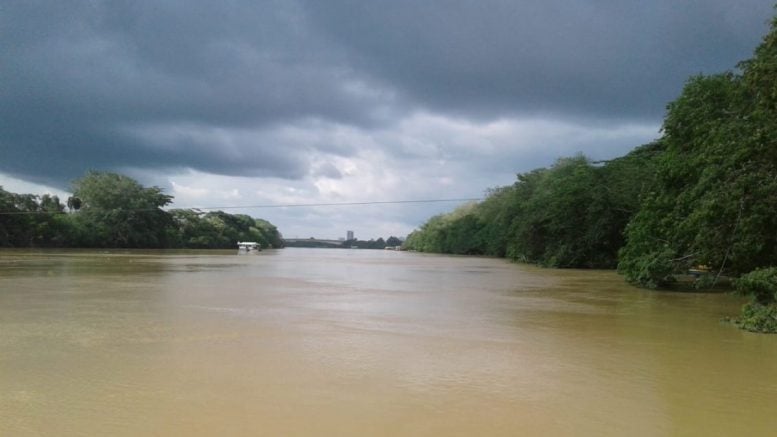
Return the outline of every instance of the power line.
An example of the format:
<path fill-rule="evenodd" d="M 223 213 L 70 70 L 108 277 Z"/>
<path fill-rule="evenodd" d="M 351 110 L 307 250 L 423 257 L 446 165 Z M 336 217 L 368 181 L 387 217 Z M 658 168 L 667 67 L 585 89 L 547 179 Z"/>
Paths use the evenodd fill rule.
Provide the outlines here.
<path fill-rule="evenodd" d="M 481 198 L 450 198 L 446 199 L 431 199 L 409 200 L 374 201 L 352 202 L 312 203 L 290 204 L 268 204 L 246 205 L 211 206 L 201 207 L 177 207 L 169 209 L 185 209 L 198 211 L 205 210 L 246 209 L 288 208 L 311 207 L 344 206 L 378 205 L 393 204 L 410 204 L 431 203 L 460 202 L 479 201 L 484 200 Z M 0 215 L 21 215 L 44 214 L 65 214 L 65 211 L 0 211 Z M 150 208 L 132 209 L 116 208 L 115 210 L 119 210 L 133 212 L 144 212 L 157 210 L 157 208 Z"/>
<path fill-rule="evenodd" d="M 251 205 L 229 206 L 196 207 L 182 208 L 175 208 L 178 209 L 208 210 L 219 209 L 271 208 L 313 207 L 332 206 L 354 206 L 365 205 L 388 204 L 401 204 L 424 203 L 458 202 L 471 201 L 479 201 L 483 198 L 452 198 L 450 199 L 433 199 L 411 200 L 374 201 L 352 202 L 318 203 L 294 204 L 267 204 Z"/>

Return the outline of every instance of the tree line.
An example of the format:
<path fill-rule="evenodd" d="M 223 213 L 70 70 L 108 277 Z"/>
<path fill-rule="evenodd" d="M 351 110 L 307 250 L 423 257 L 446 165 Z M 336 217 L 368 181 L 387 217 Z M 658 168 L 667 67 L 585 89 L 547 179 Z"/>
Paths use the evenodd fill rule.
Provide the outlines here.
<path fill-rule="evenodd" d="M 404 245 L 409 249 L 419 251 L 497 256 L 552 267 L 577 268 L 615 268 L 618 261 L 618 251 L 624 244 L 623 229 L 638 209 L 640 194 L 652 176 L 653 161 L 660 148 L 660 144 L 651 144 L 637 149 L 626 156 L 601 164 L 593 163 L 582 155 L 557 160 L 553 166 L 519 174 L 515 184 L 490 190 L 483 202 L 466 204 L 449 213 L 433 217 L 408 237 Z"/>
<path fill-rule="evenodd" d="M 484 202 L 465 205 L 450 213 L 434 216 L 406 239 L 407 249 L 446 253 L 491 255 L 556 267 L 617 268 L 627 281 L 648 288 L 671 288 L 689 268 L 702 273 L 693 284 L 698 288 L 708 288 L 724 277 L 733 278 L 736 289 L 752 298 L 738 323 L 753 331 L 777 331 L 777 238 L 777 18 L 773 18 L 771 28 L 750 59 L 739 64 L 735 70 L 719 74 L 693 76 L 687 81 L 680 96 L 668 105 L 659 140 L 639 147 L 621 158 L 598 164 L 581 155 L 559 159 L 554 165 L 518 175 L 515 184 L 490 190 Z"/>
<path fill-rule="evenodd" d="M 10 193 L 0 188 L 0 247 L 75 247 L 100 248 L 236 248 L 236 241 L 255 241 L 266 247 L 283 247 L 282 237 L 275 226 L 267 221 L 240 214 L 229 214 L 222 211 L 206 212 L 189 209 L 162 210 L 174 200 L 157 187 L 145 187 L 127 176 L 106 172 L 90 172 L 72 183 L 72 195 L 64 205 L 57 196 Z"/>
<path fill-rule="evenodd" d="M 384 249 L 387 247 L 394 248 L 398 248 L 402 246 L 402 240 L 395 236 L 391 236 L 384 240 L 381 236 L 377 239 L 363 240 L 353 239 L 343 241 L 342 248 L 376 249 Z"/>

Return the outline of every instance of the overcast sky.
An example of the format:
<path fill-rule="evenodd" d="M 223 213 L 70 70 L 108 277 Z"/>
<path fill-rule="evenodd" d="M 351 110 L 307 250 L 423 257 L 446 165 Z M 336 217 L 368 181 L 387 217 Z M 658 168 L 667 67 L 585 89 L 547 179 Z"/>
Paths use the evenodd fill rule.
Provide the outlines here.
<path fill-rule="evenodd" d="M 556 158 L 581 152 L 595 159 L 613 158 L 657 137 L 666 104 L 677 96 L 689 75 L 723 72 L 749 57 L 768 29 L 774 0 L 437 0 L 393 0 L 73 1 L 4 0 L 0 8 L 0 185 L 11 192 L 66 193 L 70 182 L 90 169 L 121 172 L 174 195 L 176 207 L 325 203 L 481 197 L 487 188 L 513 183 L 517 173 L 552 164 Z M 360 239 L 405 235 L 432 215 L 458 206 L 451 203 L 226 210 L 269 219 L 288 237 L 343 237 L 350 228 Z"/>

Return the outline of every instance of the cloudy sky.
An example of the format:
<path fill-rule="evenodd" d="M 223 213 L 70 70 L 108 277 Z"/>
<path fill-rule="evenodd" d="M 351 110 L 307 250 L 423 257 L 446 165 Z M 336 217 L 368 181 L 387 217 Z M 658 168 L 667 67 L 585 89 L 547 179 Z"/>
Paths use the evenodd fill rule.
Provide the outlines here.
<path fill-rule="evenodd" d="M 516 173 L 551 164 L 556 158 L 581 152 L 597 160 L 615 157 L 658 136 L 665 105 L 678 95 L 688 75 L 726 71 L 748 57 L 767 31 L 774 0 L 396 0 L 66 1 L 5 0 L 0 6 L 0 185 L 13 192 L 66 193 L 70 182 L 90 169 L 122 172 L 174 195 L 176 207 L 302 204 L 481 197 L 487 188 L 513 183 Z M 364 239 L 406 234 L 432 215 L 458 206 L 454 203 L 229 209 L 270 220 L 288 237 L 342 237 L 348 228 Z"/>

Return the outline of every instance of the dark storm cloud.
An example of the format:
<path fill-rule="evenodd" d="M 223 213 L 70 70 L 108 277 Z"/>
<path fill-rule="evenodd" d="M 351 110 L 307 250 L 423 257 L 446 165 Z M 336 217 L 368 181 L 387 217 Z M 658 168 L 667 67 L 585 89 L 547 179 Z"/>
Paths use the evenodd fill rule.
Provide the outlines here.
<path fill-rule="evenodd" d="M 726 1 L 628 0 L 500 0 L 480 1 L 458 0 L 431 2 L 404 0 L 369 2 L 355 0 L 307 1 L 306 7 L 321 30 L 350 51 L 355 66 L 403 90 L 421 103 L 439 110 L 469 114 L 481 111 L 487 116 L 508 112 L 553 114 L 563 116 L 660 118 L 666 103 L 677 95 L 687 76 L 701 72 L 714 73 L 733 68 L 736 63 L 749 55 L 767 28 L 773 0 Z"/>
<path fill-rule="evenodd" d="M 193 168 L 208 173 L 299 178 L 318 171 L 309 156 L 316 152 L 348 156 L 359 146 L 314 138 L 322 125 L 389 128 L 400 116 L 420 109 L 465 118 L 500 117 L 532 113 L 600 121 L 617 118 L 659 120 L 665 103 L 677 94 L 688 74 L 722 71 L 749 55 L 766 29 L 771 0 L 730 1 L 455 1 L 421 2 L 417 1 L 287 0 L 217 2 L 188 0 L 179 2 L 103 1 L 5 1 L 0 10 L 0 171 L 20 178 L 62 186 L 88 169 L 158 169 Z"/>
<path fill-rule="evenodd" d="M 24 178 L 60 185 L 90 168 L 145 167 L 191 167 L 217 173 L 274 176 L 294 178 L 307 174 L 305 158 L 294 150 L 279 150 L 279 145 L 259 136 L 253 141 L 242 137 L 240 153 L 224 153 L 224 149 L 235 146 L 235 142 L 202 144 L 202 139 L 185 133 L 170 138 L 171 143 L 158 145 L 130 133 L 134 129 L 146 131 L 166 126 L 174 133 L 182 123 L 207 131 L 221 128 L 260 129 L 290 120 L 316 118 L 361 124 L 368 123 L 370 101 L 344 89 L 352 74 L 345 64 L 337 60 L 336 50 L 320 46 L 301 21 L 304 16 L 291 2 L 250 2 L 232 7 L 213 2 L 166 2 L 119 2 L 11 2 L 2 6 L 3 67 L 0 71 L 0 153 L 0 171 Z"/>

